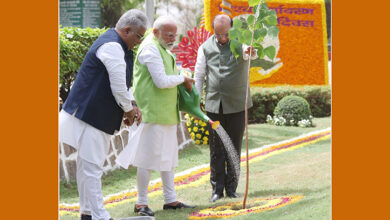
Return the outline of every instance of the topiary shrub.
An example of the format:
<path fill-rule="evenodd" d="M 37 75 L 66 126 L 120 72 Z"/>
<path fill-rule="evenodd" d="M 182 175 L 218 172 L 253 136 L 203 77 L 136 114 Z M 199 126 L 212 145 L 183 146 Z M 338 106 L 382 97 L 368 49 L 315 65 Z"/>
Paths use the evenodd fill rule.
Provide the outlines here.
<path fill-rule="evenodd" d="M 310 107 L 309 103 L 303 98 L 298 96 L 290 95 L 285 97 L 280 100 L 275 108 L 274 113 L 274 117 L 269 116 L 267 119 L 268 123 L 279 125 L 295 126 L 306 127 L 312 126 L 312 119 Z"/>
<path fill-rule="evenodd" d="M 282 86 L 266 88 L 251 88 L 252 99 L 253 103 L 253 107 L 248 110 L 249 115 L 249 123 L 263 123 L 269 120 L 267 115 L 273 116 L 274 109 L 279 101 L 284 97 L 290 95 L 294 95 L 302 97 L 306 99 L 310 106 L 311 112 L 313 117 L 326 117 L 331 115 L 331 89 L 329 85 L 323 86 L 314 85 L 308 86 Z"/>

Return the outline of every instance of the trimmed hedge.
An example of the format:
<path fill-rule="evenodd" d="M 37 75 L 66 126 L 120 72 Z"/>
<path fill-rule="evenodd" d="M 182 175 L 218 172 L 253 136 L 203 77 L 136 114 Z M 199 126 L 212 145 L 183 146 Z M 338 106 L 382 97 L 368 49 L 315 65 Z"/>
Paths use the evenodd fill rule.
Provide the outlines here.
<path fill-rule="evenodd" d="M 65 102 L 69 92 L 72 84 L 76 77 L 76 75 L 88 50 L 95 40 L 108 29 L 104 28 L 86 28 L 70 27 L 60 28 L 60 34 L 59 36 L 60 42 L 60 96 L 62 102 Z M 134 55 L 136 55 L 139 44 L 134 47 L 133 51 Z M 146 31 L 144 36 L 152 32 L 152 28 L 150 28 Z"/>
<path fill-rule="evenodd" d="M 305 86 L 299 87 L 283 86 L 278 87 L 264 88 L 255 88 L 251 89 L 252 99 L 253 103 L 253 107 L 249 109 L 248 116 L 249 123 L 262 123 L 266 122 L 267 115 L 273 116 L 274 110 L 280 100 L 284 97 L 290 95 L 294 95 L 299 96 L 305 98 L 310 105 L 310 107 L 313 117 L 325 117 L 331 115 L 331 91 L 330 86 Z"/>
<path fill-rule="evenodd" d="M 75 79 L 76 75 L 87 52 L 89 48 L 96 39 L 108 29 L 94 28 L 95 29 L 89 28 L 66 27 L 64 28 L 60 28 L 59 38 L 60 52 L 59 62 L 60 64 L 60 75 L 59 79 L 60 87 L 60 97 L 64 103 L 69 93 L 71 85 Z"/>

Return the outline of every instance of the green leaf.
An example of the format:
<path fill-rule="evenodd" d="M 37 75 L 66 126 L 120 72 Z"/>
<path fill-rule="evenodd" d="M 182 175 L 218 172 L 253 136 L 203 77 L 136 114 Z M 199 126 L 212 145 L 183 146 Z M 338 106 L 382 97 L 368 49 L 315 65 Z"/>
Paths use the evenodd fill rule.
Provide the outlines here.
<path fill-rule="evenodd" d="M 256 18 L 258 18 L 260 14 L 260 8 L 257 4 L 256 6 L 254 6 L 253 10 Z"/>
<path fill-rule="evenodd" d="M 255 29 L 259 29 L 263 28 L 263 26 L 262 22 L 258 21 L 257 20 L 255 27 Z"/>
<path fill-rule="evenodd" d="M 240 19 L 242 23 L 242 24 L 241 28 L 244 29 L 248 29 L 248 24 L 246 19 L 242 17 L 240 17 Z"/>
<path fill-rule="evenodd" d="M 277 20 L 276 17 L 272 16 L 273 15 L 269 15 L 267 16 L 263 19 L 264 21 L 264 23 L 267 27 L 274 26 L 277 24 Z"/>
<path fill-rule="evenodd" d="M 256 41 L 260 36 L 260 30 L 258 29 L 257 28 L 254 32 L 254 41 Z"/>
<path fill-rule="evenodd" d="M 251 28 L 252 27 L 255 21 L 255 16 L 253 15 L 249 15 L 247 19 L 248 24 Z"/>
<path fill-rule="evenodd" d="M 273 16 L 274 16 L 276 19 L 277 15 L 275 10 L 269 10 L 268 13 L 268 15 Z"/>
<path fill-rule="evenodd" d="M 259 31 L 259 33 L 261 37 L 265 37 L 267 34 L 267 29 L 265 28 L 261 28 Z"/>
<path fill-rule="evenodd" d="M 261 21 L 262 19 L 268 15 L 268 10 L 260 9 L 259 10 L 259 16 L 257 17 L 257 21 Z"/>
<path fill-rule="evenodd" d="M 248 0 L 248 3 L 250 7 L 252 7 L 259 4 L 260 0 Z"/>
<path fill-rule="evenodd" d="M 274 59 L 276 52 L 276 50 L 274 46 L 270 46 L 264 49 L 264 54 L 272 60 Z"/>
<path fill-rule="evenodd" d="M 242 21 L 239 19 L 234 19 L 233 22 L 233 27 L 236 28 L 241 28 L 242 26 Z"/>
<path fill-rule="evenodd" d="M 256 49 L 261 48 L 262 49 L 263 48 L 261 44 L 258 42 L 254 42 L 253 47 Z"/>
<path fill-rule="evenodd" d="M 264 28 L 260 28 L 262 29 L 256 29 L 255 33 L 254 34 L 254 42 L 256 42 L 261 43 L 264 39 L 264 38 L 267 34 L 267 30 Z"/>
<path fill-rule="evenodd" d="M 250 45 L 252 36 L 252 32 L 249 30 L 244 30 L 239 37 L 239 42 L 244 43 L 242 44 Z"/>
<path fill-rule="evenodd" d="M 232 27 L 229 31 L 229 39 L 234 39 L 238 38 L 240 34 L 239 30 L 233 27 L 233 29 Z"/>
<path fill-rule="evenodd" d="M 256 48 L 257 50 L 257 54 L 260 59 L 262 59 L 264 56 L 264 51 L 262 47 L 260 48 Z"/>
<path fill-rule="evenodd" d="M 251 67 L 261 67 L 265 70 L 267 70 L 271 68 L 277 64 L 275 63 L 274 62 L 262 59 L 256 59 L 251 61 Z"/>
<path fill-rule="evenodd" d="M 236 59 L 240 56 L 241 48 L 241 46 L 239 42 L 235 40 L 231 40 L 230 43 L 230 49 L 234 55 Z"/>
<path fill-rule="evenodd" d="M 268 6 L 265 2 L 265 4 L 261 4 L 261 9 L 265 10 L 269 10 Z"/>
<path fill-rule="evenodd" d="M 268 33 L 270 37 L 274 38 L 278 36 L 279 32 L 279 28 L 276 26 L 272 26 L 268 29 Z"/>

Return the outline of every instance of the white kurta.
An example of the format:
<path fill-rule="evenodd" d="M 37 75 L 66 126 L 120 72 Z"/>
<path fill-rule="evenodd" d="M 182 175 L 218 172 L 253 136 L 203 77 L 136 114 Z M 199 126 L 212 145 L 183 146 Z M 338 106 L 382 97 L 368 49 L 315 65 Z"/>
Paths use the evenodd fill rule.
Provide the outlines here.
<path fill-rule="evenodd" d="M 127 146 L 121 153 L 116 162 L 126 169 L 130 165 L 146 169 L 149 169 L 159 171 L 172 171 L 178 164 L 178 152 L 177 129 L 177 125 L 168 125 L 148 123 L 144 123 L 142 122 L 138 128 L 137 134 L 134 136 L 130 136 Z M 138 57 L 140 63 L 147 66 L 153 81 L 156 86 L 161 89 L 174 87 L 184 82 L 184 77 L 176 75 L 166 75 L 162 59 L 160 54 L 156 46 L 151 44 L 144 47 L 144 48 Z"/>
<path fill-rule="evenodd" d="M 111 135 L 104 132 L 92 126 L 62 110 L 59 115 L 59 141 L 70 145 L 78 150 L 77 165 L 77 183 L 80 200 L 80 214 L 85 214 L 92 215 L 92 219 L 109 219 L 110 215 L 105 209 L 103 205 L 103 198 L 101 188 L 101 177 L 103 173 L 103 167 L 105 159 L 109 149 Z M 120 44 L 114 42 L 110 42 L 102 45 L 95 54 L 104 64 L 108 72 L 111 90 L 114 97 L 119 106 L 126 112 L 132 110 L 131 100 L 133 100 L 131 92 L 127 90 L 126 83 L 126 64 L 124 58 L 124 53 Z"/>
<path fill-rule="evenodd" d="M 121 152 L 116 161 L 122 167 L 126 168 L 130 165 L 150 170 L 163 171 L 172 171 L 178 164 L 178 156 L 177 129 L 177 125 L 164 125 L 149 123 L 141 123 L 136 130 L 132 130 L 136 135 L 130 137 L 127 145 L 123 151 Z"/>
<path fill-rule="evenodd" d="M 59 141 L 67 144 L 77 149 L 80 157 L 89 162 L 97 165 L 103 167 L 104 161 L 109 149 L 111 135 L 99 130 L 75 117 L 62 110 L 59 115 Z M 127 90 L 126 83 L 126 64 L 124 58 L 124 54 L 121 44 L 114 42 L 104 43 L 97 51 L 96 55 L 104 64 L 108 72 L 111 90 L 116 101 L 121 108 L 126 112 L 132 110 L 131 100 L 134 100 L 131 90 Z M 80 141 L 82 140 L 90 140 L 88 141 Z"/>
<path fill-rule="evenodd" d="M 59 141 L 67 144 L 73 147 L 78 150 L 78 156 L 83 159 L 89 162 L 97 165 L 102 168 L 107 154 L 109 150 L 110 143 L 110 139 L 111 135 L 99 130 L 79 119 L 62 110 L 60 111 L 59 118 Z"/>

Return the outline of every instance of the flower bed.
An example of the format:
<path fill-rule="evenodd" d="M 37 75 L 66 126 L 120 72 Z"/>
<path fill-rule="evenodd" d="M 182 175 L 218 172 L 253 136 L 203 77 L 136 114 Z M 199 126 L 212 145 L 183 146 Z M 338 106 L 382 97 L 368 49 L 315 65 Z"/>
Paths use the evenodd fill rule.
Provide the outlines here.
<path fill-rule="evenodd" d="M 251 68 L 250 78 L 251 86 L 266 86 L 289 85 L 325 85 L 329 84 L 328 73 L 328 63 L 327 34 L 325 5 L 323 0 L 265 0 L 269 8 L 276 10 L 279 30 L 279 43 L 280 47 L 277 54 L 283 63 L 283 66 L 277 68 L 272 72 L 265 74 L 258 73 L 259 69 Z M 205 29 L 210 32 L 214 33 L 211 24 L 214 17 L 222 11 L 223 5 L 221 0 L 204 0 Z M 231 5 L 230 10 L 233 17 L 243 14 L 253 14 L 253 8 L 248 7 L 248 0 L 228 0 Z"/>
<path fill-rule="evenodd" d="M 200 219 L 215 218 L 229 218 L 234 217 L 240 215 L 245 215 L 253 213 L 257 213 L 282 207 L 289 204 L 299 201 L 304 197 L 300 195 L 295 196 L 287 196 L 271 198 L 257 198 L 247 201 L 246 209 L 242 209 L 242 202 L 229 203 L 225 205 L 214 207 L 209 208 L 201 210 L 198 212 L 194 212 L 190 215 L 189 219 L 196 220 Z"/>
<path fill-rule="evenodd" d="M 278 143 L 263 147 L 262 149 L 252 151 L 249 155 L 249 163 L 251 163 L 259 161 L 274 155 L 289 151 L 323 140 L 330 138 L 331 133 L 330 129 L 326 129 L 326 130 L 315 132 L 299 137 Z M 210 167 L 202 167 L 182 175 L 175 177 L 174 181 L 176 190 L 179 190 L 191 187 L 196 187 L 205 184 L 209 181 Z M 137 194 L 136 190 L 132 190 L 119 193 L 115 195 L 111 195 L 104 198 L 104 203 L 106 208 L 113 207 L 125 203 L 136 201 Z M 77 215 L 80 208 L 78 204 L 60 204 L 59 206 L 60 216 L 65 215 Z M 162 181 L 154 182 L 148 187 L 149 197 L 152 198 L 162 194 Z M 246 156 L 241 156 L 241 166 L 245 166 Z"/>

